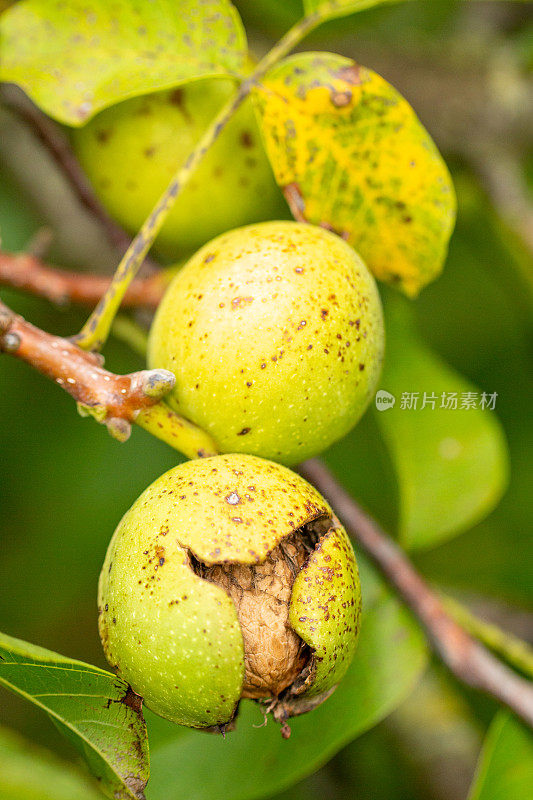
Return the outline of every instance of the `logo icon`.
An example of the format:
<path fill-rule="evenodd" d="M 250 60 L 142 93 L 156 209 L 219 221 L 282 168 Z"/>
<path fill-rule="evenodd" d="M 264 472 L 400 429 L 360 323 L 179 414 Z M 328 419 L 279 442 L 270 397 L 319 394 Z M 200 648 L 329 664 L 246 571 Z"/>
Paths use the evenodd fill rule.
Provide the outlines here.
<path fill-rule="evenodd" d="M 375 404 L 378 411 L 384 411 L 393 408 L 395 404 L 396 400 L 394 395 L 385 390 L 380 390 L 376 393 L 375 400 Z"/>

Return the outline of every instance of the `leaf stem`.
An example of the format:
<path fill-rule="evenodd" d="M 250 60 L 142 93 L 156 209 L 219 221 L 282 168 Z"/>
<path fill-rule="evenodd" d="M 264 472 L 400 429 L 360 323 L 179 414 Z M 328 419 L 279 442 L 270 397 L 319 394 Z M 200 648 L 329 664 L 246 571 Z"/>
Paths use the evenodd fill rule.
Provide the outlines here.
<path fill-rule="evenodd" d="M 114 318 L 131 282 L 136 275 L 145 257 L 167 218 L 177 198 L 190 179 L 203 158 L 250 92 L 253 85 L 264 75 L 266 71 L 295 47 L 307 33 L 319 23 L 322 17 L 317 11 L 297 22 L 260 62 L 254 72 L 242 83 L 237 91 L 223 107 L 205 131 L 194 149 L 179 169 L 127 250 L 117 269 L 110 285 L 78 335 L 73 338 L 81 349 L 99 351 L 107 339 Z"/>
<path fill-rule="evenodd" d="M 499 654 L 505 661 L 533 679 L 533 649 L 528 643 L 495 625 L 479 618 L 461 603 L 447 595 L 441 594 L 441 598 L 444 606 L 448 612 L 463 628 L 493 651 Z"/>
<path fill-rule="evenodd" d="M 191 422 L 175 413 L 165 402 L 162 401 L 152 406 L 141 410 L 135 419 L 136 424 L 191 459 L 216 455 L 218 451 L 213 441 L 209 435 Z"/>

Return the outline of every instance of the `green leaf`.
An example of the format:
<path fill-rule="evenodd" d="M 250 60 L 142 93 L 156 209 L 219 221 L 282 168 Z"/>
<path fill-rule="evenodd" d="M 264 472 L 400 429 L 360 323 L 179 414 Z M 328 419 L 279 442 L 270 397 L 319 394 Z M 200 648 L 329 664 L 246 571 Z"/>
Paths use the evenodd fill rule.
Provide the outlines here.
<path fill-rule="evenodd" d="M 396 3 L 402 0 L 303 0 L 303 4 L 306 15 L 310 14 L 316 11 L 320 13 L 322 21 L 340 17 L 371 8 L 386 3 Z"/>
<path fill-rule="evenodd" d="M 270 719 L 264 728 L 261 708 L 249 701 L 242 702 L 236 730 L 223 737 L 198 732 L 159 726 L 158 744 L 152 743 L 152 776 L 149 788 L 149 800 L 214 800 L 231 796 L 232 800 L 248 800 L 271 795 L 314 771 L 349 741 L 377 723 L 401 703 L 410 692 L 426 665 L 426 651 L 423 636 L 410 615 L 385 588 L 373 570 L 358 557 L 363 588 L 364 610 L 359 645 L 349 672 L 333 695 L 317 709 L 306 715 L 290 720 L 292 734 L 288 741 L 282 739 L 279 727 Z"/>
<path fill-rule="evenodd" d="M 238 14 L 228 0 L 151 0 L 22 0 L 3 14 L 0 20 L 0 43 L 1 51 L 0 80 L 19 84 L 47 114 L 68 125 L 79 126 L 100 110 L 127 98 L 178 85 L 198 78 L 238 72 L 243 65 L 246 53 L 245 35 Z"/>
<path fill-rule="evenodd" d="M 60 760 L 49 751 L 34 745 L 6 728 L 0 728 L 0 797 L 4 800 L 102 800 L 103 795 L 89 780 L 69 763 Z"/>
<path fill-rule="evenodd" d="M 482 392 L 453 370 L 421 343 L 412 327 L 411 312 L 406 302 L 391 296 L 386 306 L 387 352 L 380 387 L 394 396 L 396 404 L 376 410 L 376 417 L 396 469 L 400 493 L 400 538 L 405 547 L 424 548 L 433 546 L 467 529 L 484 517 L 496 506 L 506 486 L 508 473 L 507 447 L 502 429 L 494 413 L 486 407 L 481 409 Z M 485 403 L 491 403 L 487 387 Z"/>
<path fill-rule="evenodd" d="M 303 0 L 303 4 L 306 15 L 319 11 L 322 21 L 344 16 L 375 7 L 387 3 L 398 3 L 403 0 Z M 517 2 L 530 2 L 530 0 L 514 0 Z"/>
<path fill-rule="evenodd" d="M 530 399 L 533 394 L 533 373 L 531 369 L 532 313 L 531 255 L 504 230 L 471 176 L 458 173 L 460 215 L 457 230 L 453 237 L 445 275 L 416 302 L 417 328 L 445 360 L 480 386 L 498 392 L 497 413 L 504 427 L 509 444 L 511 468 L 509 488 L 493 513 L 465 535 L 435 549 L 417 554 L 417 563 L 427 577 L 441 585 L 491 596 L 499 602 L 506 600 L 528 607 L 532 607 L 531 566 L 533 555 L 533 537 L 523 535 L 530 527 L 533 514 L 533 461 L 530 457 L 533 447 L 533 426 L 531 422 Z"/>
<path fill-rule="evenodd" d="M 259 122 L 276 179 L 283 191 L 295 218 L 331 228 L 352 244 L 378 278 L 394 285 L 412 297 L 441 272 L 455 218 L 455 197 L 449 173 L 433 142 L 404 98 L 380 76 L 346 58 L 326 53 L 302 53 L 288 58 L 272 69 L 253 93 Z"/>
<path fill-rule="evenodd" d="M 123 681 L 110 673 L 88 664 L 68 658 L 0 633 L 0 685 L 27 699 L 47 712 L 55 723 L 84 757 L 94 775 L 102 781 L 102 790 L 116 800 L 142 799 L 149 772 L 148 748 L 145 725 L 137 698 Z"/>
<path fill-rule="evenodd" d="M 533 784 L 533 736 L 531 732 L 508 713 L 499 712 L 493 721 L 489 729 L 478 765 L 477 772 L 468 800 L 524 800 L 531 795 Z"/>

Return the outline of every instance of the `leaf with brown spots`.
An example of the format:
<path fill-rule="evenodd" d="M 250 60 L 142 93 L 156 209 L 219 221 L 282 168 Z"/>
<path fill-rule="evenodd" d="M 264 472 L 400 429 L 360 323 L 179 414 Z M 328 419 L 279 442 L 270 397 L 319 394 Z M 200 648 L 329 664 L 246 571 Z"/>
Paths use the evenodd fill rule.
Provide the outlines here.
<path fill-rule="evenodd" d="M 0 633 L 0 685 L 29 700 L 47 713 L 58 728 L 82 755 L 91 771 L 99 779 L 102 792 L 115 800 L 143 800 L 145 787 L 149 776 L 149 761 L 146 728 L 140 707 L 141 699 L 133 693 L 126 683 L 114 675 L 95 666 L 83 663 Z"/>
<path fill-rule="evenodd" d="M 442 268 L 455 218 L 455 197 L 449 173 L 433 142 L 404 98 L 380 76 L 344 57 L 325 53 L 302 53 L 286 59 L 270 71 L 254 92 L 255 104 L 267 151 L 278 183 L 284 190 L 286 198 L 296 219 L 320 225 L 334 231 L 347 240 L 361 255 L 378 278 L 397 287 L 410 296 L 415 296 L 421 288 L 436 278 Z"/>
<path fill-rule="evenodd" d="M 237 13 L 229 0 L 151 0 L 22 0 L 3 14 L 0 21 L 2 52 L 0 80 L 18 84 L 40 108 L 59 121 L 74 126 L 80 126 L 100 110 L 128 98 L 175 86 L 202 77 L 232 74 L 241 71 L 246 53 L 245 33 Z"/>

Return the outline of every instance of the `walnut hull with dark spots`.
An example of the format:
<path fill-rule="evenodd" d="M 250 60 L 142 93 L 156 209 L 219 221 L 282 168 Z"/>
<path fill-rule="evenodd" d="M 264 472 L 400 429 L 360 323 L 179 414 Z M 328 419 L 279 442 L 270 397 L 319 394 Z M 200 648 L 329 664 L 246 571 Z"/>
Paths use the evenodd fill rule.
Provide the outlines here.
<path fill-rule="evenodd" d="M 110 543 L 99 583 L 99 628 L 107 659 L 153 712 L 182 725 L 213 730 L 232 723 L 242 697 L 257 700 L 282 724 L 289 717 L 311 710 L 331 693 L 347 671 L 355 650 L 359 628 L 360 590 L 355 557 L 348 537 L 322 496 L 302 478 L 281 465 L 242 453 L 188 461 L 164 474 L 147 489 L 124 516 Z"/>

